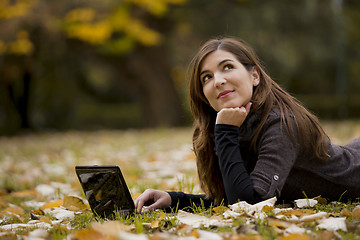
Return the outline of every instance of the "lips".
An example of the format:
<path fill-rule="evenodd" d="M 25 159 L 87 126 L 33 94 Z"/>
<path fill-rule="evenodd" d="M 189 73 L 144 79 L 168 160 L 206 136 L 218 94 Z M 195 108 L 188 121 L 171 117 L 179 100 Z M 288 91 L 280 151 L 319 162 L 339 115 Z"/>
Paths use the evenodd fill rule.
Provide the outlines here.
<path fill-rule="evenodd" d="M 233 92 L 235 91 L 233 90 L 228 90 L 224 91 L 220 93 L 219 94 L 217 97 L 218 99 L 221 98 L 227 97 L 229 95 Z"/>

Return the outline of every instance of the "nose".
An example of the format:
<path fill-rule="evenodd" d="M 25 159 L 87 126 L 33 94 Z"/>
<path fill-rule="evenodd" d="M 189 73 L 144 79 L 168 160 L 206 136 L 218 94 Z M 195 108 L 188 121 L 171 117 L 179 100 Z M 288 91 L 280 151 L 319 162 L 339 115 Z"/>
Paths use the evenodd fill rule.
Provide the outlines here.
<path fill-rule="evenodd" d="M 216 74 L 214 77 L 214 83 L 215 87 L 219 87 L 227 82 L 226 81 L 226 80 L 223 75 L 219 74 Z"/>

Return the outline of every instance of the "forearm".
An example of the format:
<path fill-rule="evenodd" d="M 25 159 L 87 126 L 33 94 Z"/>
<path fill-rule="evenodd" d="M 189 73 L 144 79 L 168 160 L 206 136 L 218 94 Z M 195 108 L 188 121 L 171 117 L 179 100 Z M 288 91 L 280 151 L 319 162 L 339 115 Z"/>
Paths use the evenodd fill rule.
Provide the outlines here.
<path fill-rule="evenodd" d="M 230 204 L 234 203 L 240 200 L 245 201 L 249 203 L 254 203 L 262 201 L 262 199 L 256 191 L 254 190 L 252 182 L 248 173 L 244 165 L 239 146 L 238 139 L 238 134 L 239 128 L 231 125 L 217 124 L 215 127 L 215 143 L 224 185 L 225 193 Z"/>
<path fill-rule="evenodd" d="M 168 193 L 171 197 L 172 200 L 171 207 L 172 208 L 182 209 L 188 207 L 193 207 L 193 203 L 197 206 L 201 206 L 202 204 L 207 208 L 214 204 L 212 199 L 207 199 L 205 194 L 188 194 L 181 192 L 168 192 Z"/>

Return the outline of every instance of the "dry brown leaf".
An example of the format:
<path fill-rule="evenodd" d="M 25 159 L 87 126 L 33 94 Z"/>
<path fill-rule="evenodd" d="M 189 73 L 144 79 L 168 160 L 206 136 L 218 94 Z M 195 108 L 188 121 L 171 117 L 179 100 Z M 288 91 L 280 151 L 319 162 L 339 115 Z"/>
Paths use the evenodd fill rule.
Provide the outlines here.
<path fill-rule="evenodd" d="M 25 214 L 25 210 L 22 208 L 18 206 L 12 205 L 14 206 L 11 206 L 3 210 L 1 213 L 7 215 L 5 214 L 9 214 L 7 213 L 21 215 Z"/>
<path fill-rule="evenodd" d="M 283 229 L 286 228 L 290 227 L 292 224 L 292 223 L 285 221 L 274 218 L 269 218 L 268 221 L 269 226 L 271 226 Z"/>
<path fill-rule="evenodd" d="M 355 207 L 351 213 L 352 217 L 355 218 L 360 218 L 360 205 L 359 205 Z"/>
<path fill-rule="evenodd" d="M 63 206 L 67 209 L 71 211 L 79 211 L 87 209 L 88 207 L 83 201 L 81 198 L 73 196 L 65 196 L 63 200 Z"/>
<path fill-rule="evenodd" d="M 52 222 L 49 217 L 45 216 L 43 216 L 39 219 L 42 223 L 43 222 L 47 223 L 52 224 Z"/>
<path fill-rule="evenodd" d="M 98 232 L 93 229 L 84 229 L 79 231 L 78 231 L 74 233 L 71 237 L 71 240 L 99 240 L 103 239 L 103 235 L 102 234 Z"/>
<path fill-rule="evenodd" d="M 55 200 L 57 201 L 52 201 L 45 204 L 40 208 L 41 210 L 53 208 L 62 206 L 63 204 L 63 200 Z"/>
<path fill-rule="evenodd" d="M 214 208 L 213 207 L 212 212 L 215 214 L 222 213 L 228 210 L 230 210 L 228 207 L 224 206 L 219 206 Z"/>
<path fill-rule="evenodd" d="M 265 205 L 262 209 L 262 211 L 267 213 L 272 212 L 272 210 L 275 208 L 272 206 Z"/>
<path fill-rule="evenodd" d="M 342 215 L 348 217 L 353 217 L 352 211 L 351 213 L 350 211 L 346 209 L 342 209 L 340 213 L 340 215 Z"/>
<path fill-rule="evenodd" d="M 161 221 L 157 220 L 155 220 L 151 222 L 151 227 L 152 229 L 160 227 L 159 226 L 159 222 Z"/>
<path fill-rule="evenodd" d="M 196 238 L 199 238 L 200 237 L 197 229 L 193 229 L 191 233 L 190 232 L 190 236 L 192 236 Z"/>
<path fill-rule="evenodd" d="M 123 231 L 127 231 L 129 232 L 135 228 L 134 226 L 128 225 L 123 224 L 117 221 L 108 221 L 101 224 L 97 222 L 92 222 L 91 225 L 92 229 L 100 233 L 105 236 L 108 235 L 114 236 L 118 234 L 118 232 Z"/>
<path fill-rule="evenodd" d="M 275 215 L 283 215 L 288 217 L 292 215 L 294 215 L 298 217 L 302 216 L 303 214 L 304 216 L 304 212 L 302 210 L 299 209 L 295 210 L 288 210 L 282 211 Z"/>
<path fill-rule="evenodd" d="M 305 234 L 292 234 L 281 238 L 281 240 L 312 240 L 312 239 L 309 235 Z"/>
<path fill-rule="evenodd" d="M 317 233 L 318 239 L 325 240 L 329 240 L 338 239 L 337 235 L 334 235 L 336 234 L 332 231 L 317 231 Z"/>

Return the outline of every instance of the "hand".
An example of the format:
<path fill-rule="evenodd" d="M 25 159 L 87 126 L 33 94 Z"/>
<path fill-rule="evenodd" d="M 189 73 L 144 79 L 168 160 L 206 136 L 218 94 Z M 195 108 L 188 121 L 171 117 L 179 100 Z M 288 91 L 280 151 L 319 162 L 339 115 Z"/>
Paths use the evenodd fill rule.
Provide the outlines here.
<path fill-rule="evenodd" d="M 171 198 L 169 194 L 167 192 L 158 190 L 150 189 L 146 189 L 135 201 L 135 205 L 137 209 L 137 211 L 139 214 L 144 206 L 148 206 L 147 211 L 153 210 L 159 208 L 165 208 L 170 207 L 171 203 Z"/>
<path fill-rule="evenodd" d="M 250 111 L 250 110 L 252 103 L 250 102 L 245 105 L 245 106 L 233 108 L 224 108 L 219 111 L 217 115 L 216 122 L 216 124 L 225 124 L 232 125 L 240 127 L 244 121 Z"/>

